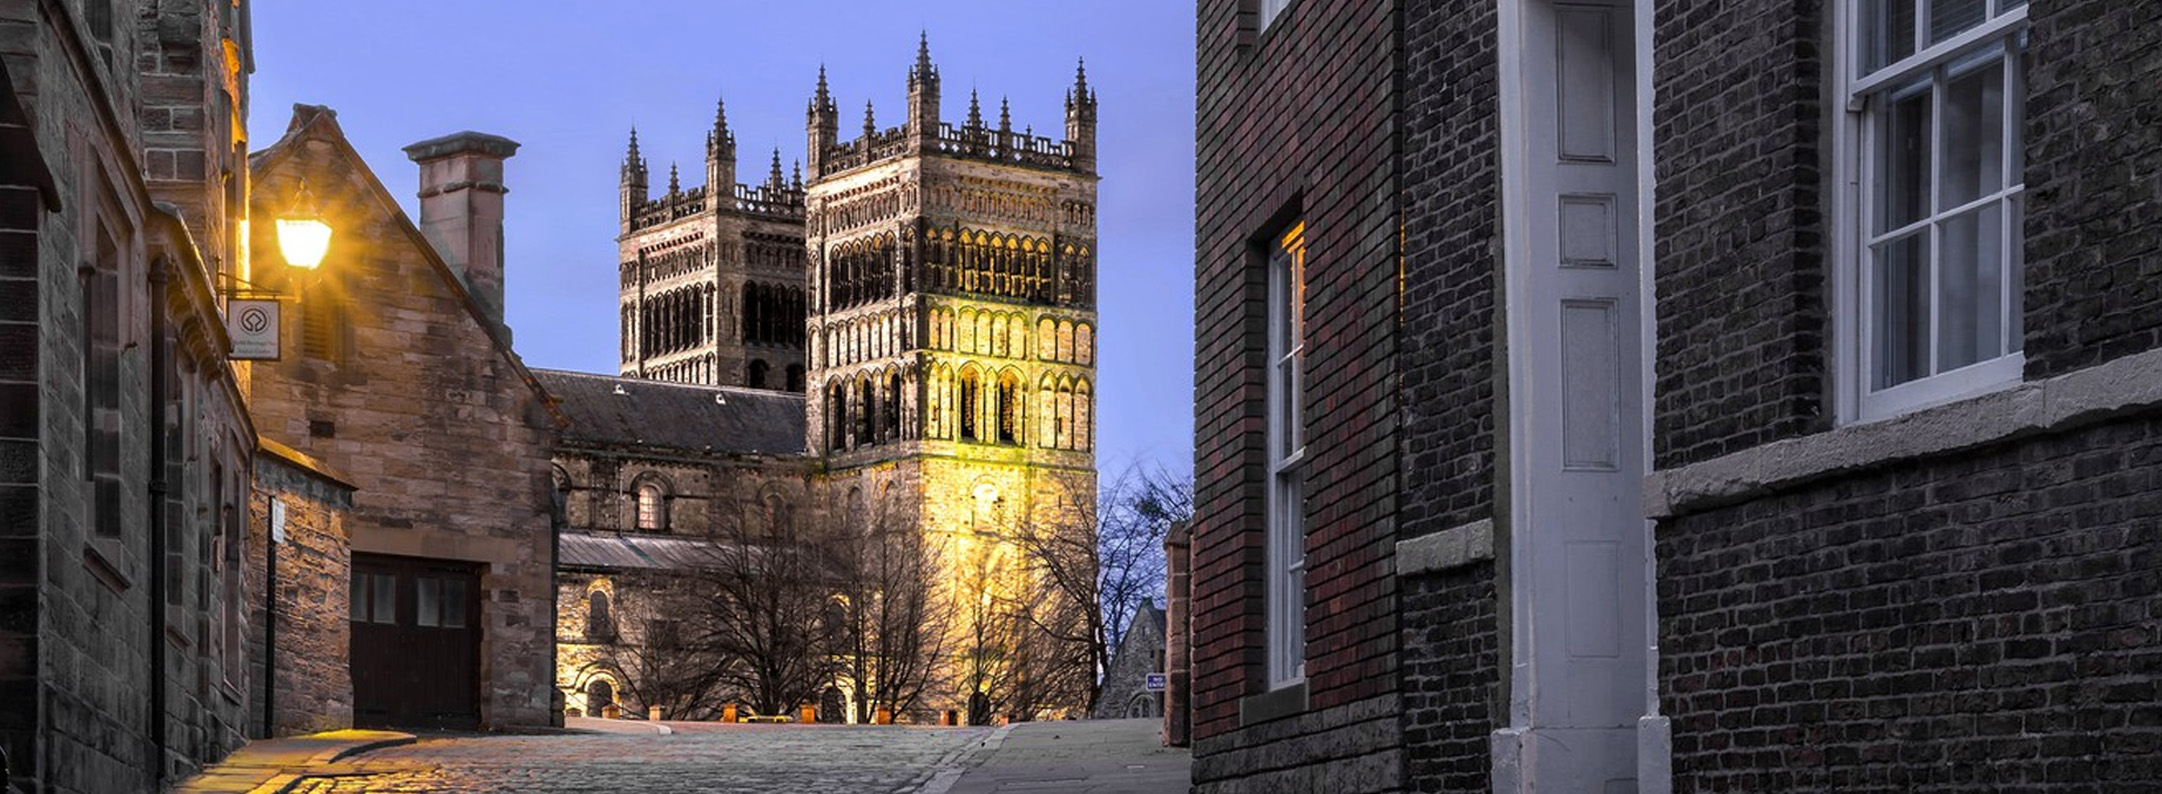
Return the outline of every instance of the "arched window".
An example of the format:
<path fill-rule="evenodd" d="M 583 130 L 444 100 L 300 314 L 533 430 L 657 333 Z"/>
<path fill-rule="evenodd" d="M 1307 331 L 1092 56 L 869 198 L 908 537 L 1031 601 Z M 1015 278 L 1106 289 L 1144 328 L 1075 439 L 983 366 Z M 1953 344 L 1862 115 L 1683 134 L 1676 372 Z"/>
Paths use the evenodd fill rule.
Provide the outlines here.
<path fill-rule="evenodd" d="M 667 529 L 665 494 L 661 486 L 653 482 L 645 482 L 636 487 L 636 506 L 635 527 L 640 530 L 658 531 Z"/>
<path fill-rule="evenodd" d="M 606 680 L 597 678 L 590 682 L 587 688 L 587 705 L 589 714 L 598 717 L 602 709 L 615 703 L 615 693 L 612 684 Z"/>
<path fill-rule="evenodd" d="M 960 376 L 958 400 L 958 421 L 961 440 L 973 441 L 978 440 L 977 424 L 979 404 L 978 383 L 977 372 L 973 369 L 965 369 Z"/>
<path fill-rule="evenodd" d="M 886 380 L 885 410 L 881 413 L 884 426 L 884 437 L 890 441 L 900 440 L 902 427 L 901 417 L 902 409 L 902 379 L 899 373 L 890 373 Z"/>
<path fill-rule="evenodd" d="M 1055 448 L 1058 428 L 1056 423 L 1055 396 L 1055 384 L 1047 375 L 1040 385 L 1038 399 L 1035 404 L 1039 423 L 1038 432 L 1039 446 L 1046 448 Z"/>
<path fill-rule="evenodd" d="M 859 376 L 857 383 L 858 398 L 857 403 L 857 444 L 864 445 L 876 443 L 877 413 L 878 402 L 876 398 L 874 382 L 870 379 Z"/>
<path fill-rule="evenodd" d="M 840 383 L 833 383 L 829 388 L 826 410 L 828 430 L 827 448 L 831 451 L 838 451 L 846 448 L 846 419 L 847 403 L 845 386 Z"/>
<path fill-rule="evenodd" d="M 570 477 L 566 471 L 559 466 L 552 466 L 551 474 L 553 487 L 551 509 L 551 516 L 554 527 L 560 529 L 568 526 L 568 506 L 572 489 Z"/>
<path fill-rule="evenodd" d="M 1058 434 L 1056 446 L 1063 449 L 1074 449 L 1073 436 L 1074 429 L 1073 418 L 1073 395 L 1070 383 L 1061 382 L 1058 392 L 1056 405 Z"/>
<path fill-rule="evenodd" d="M 1091 390 L 1088 382 L 1084 379 L 1077 386 L 1073 400 L 1074 424 L 1074 449 L 1087 450 L 1092 448 Z"/>
<path fill-rule="evenodd" d="M 763 501 L 766 526 L 769 537 L 786 539 L 792 537 L 794 531 L 792 508 L 779 494 L 767 494 Z"/>
<path fill-rule="evenodd" d="M 1084 323 L 1076 325 L 1074 343 L 1075 362 L 1085 365 L 1093 364 L 1093 331 L 1090 325 Z"/>
<path fill-rule="evenodd" d="M 611 642 L 615 639 L 616 633 L 609 596 L 603 590 L 593 590 L 588 597 L 588 610 L 585 629 L 585 637 L 588 642 L 601 643 Z M 597 682 L 604 686 L 606 682 Z"/>
<path fill-rule="evenodd" d="M 1021 418 L 1018 378 L 1010 372 L 1002 376 L 998 384 L 998 442 L 1004 444 L 1019 444 L 1021 435 Z"/>
<path fill-rule="evenodd" d="M 749 363 L 746 384 L 749 388 L 762 389 L 767 388 L 767 380 L 770 367 L 764 360 L 754 360 Z"/>

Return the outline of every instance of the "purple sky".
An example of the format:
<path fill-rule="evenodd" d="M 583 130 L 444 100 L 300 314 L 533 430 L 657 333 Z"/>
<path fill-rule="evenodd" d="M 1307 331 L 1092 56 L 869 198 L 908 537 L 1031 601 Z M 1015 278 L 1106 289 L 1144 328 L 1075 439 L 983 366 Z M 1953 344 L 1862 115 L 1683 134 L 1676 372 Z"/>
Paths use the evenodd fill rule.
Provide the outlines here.
<path fill-rule="evenodd" d="M 1192 4 L 1154 0 L 1053 3 L 1042 0 L 807 3 L 673 0 L 498 2 L 383 0 L 366 4 L 297 2 L 255 4 L 251 136 L 257 149 L 281 135 L 294 102 L 329 105 L 363 156 L 413 214 L 417 171 L 398 149 L 408 143 L 467 128 L 507 136 L 525 145 L 507 167 L 507 304 L 518 350 L 531 366 L 614 373 L 617 360 L 616 282 L 617 180 L 628 128 L 635 123 L 658 192 L 672 160 L 681 164 L 687 186 L 703 182 L 703 139 L 722 93 L 740 149 L 739 181 L 758 182 L 776 145 L 790 164 L 804 152 L 804 110 L 820 64 L 826 64 L 847 135 L 867 98 L 876 103 L 880 127 L 899 124 L 919 30 L 927 30 L 942 77 L 946 120 L 961 121 L 971 87 L 981 91 L 989 115 L 1002 94 L 1012 97 L 1014 122 L 1054 136 L 1063 134 L 1063 91 L 1071 84 L 1076 58 L 1085 57 L 1100 100 L 1100 469 L 1113 476 L 1131 460 L 1156 461 L 1182 473 L 1191 467 L 1193 34 Z"/>

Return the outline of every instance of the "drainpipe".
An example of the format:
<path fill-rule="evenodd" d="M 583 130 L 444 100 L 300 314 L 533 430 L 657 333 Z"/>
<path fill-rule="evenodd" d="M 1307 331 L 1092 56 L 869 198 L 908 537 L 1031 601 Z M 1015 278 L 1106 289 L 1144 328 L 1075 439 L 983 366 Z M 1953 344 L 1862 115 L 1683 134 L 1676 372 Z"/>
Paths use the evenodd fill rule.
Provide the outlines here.
<path fill-rule="evenodd" d="M 264 604 L 263 689 L 262 739 L 276 738 L 273 718 L 274 714 L 276 657 L 276 593 L 279 537 L 277 521 L 282 511 L 282 504 L 273 496 L 267 499 L 266 532 L 266 570 Z"/>
<path fill-rule="evenodd" d="M 166 737 L 167 685 L 164 674 L 166 659 L 165 627 L 167 588 L 165 558 L 167 550 L 166 525 L 168 469 L 166 444 L 169 404 L 167 372 L 170 366 L 171 342 L 167 334 L 167 258 L 161 256 L 152 262 L 149 274 L 152 332 L 150 394 L 152 424 L 149 442 L 149 524 L 150 548 L 149 626 L 150 718 L 148 729 L 153 741 L 155 770 L 152 779 L 161 782 L 167 778 Z"/>

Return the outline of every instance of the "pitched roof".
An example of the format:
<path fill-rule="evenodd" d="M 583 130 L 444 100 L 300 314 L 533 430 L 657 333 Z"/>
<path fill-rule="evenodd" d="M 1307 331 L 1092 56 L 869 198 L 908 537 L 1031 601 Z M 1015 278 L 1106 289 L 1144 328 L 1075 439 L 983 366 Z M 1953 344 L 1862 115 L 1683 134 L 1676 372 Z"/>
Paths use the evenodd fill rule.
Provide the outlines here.
<path fill-rule="evenodd" d="M 709 542 L 692 539 L 650 535 L 566 531 L 559 534 L 559 565 L 564 567 L 624 570 L 663 570 L 684 571 L 719 567 L 715 549 Z"/>
<path fill-rule="evenodd" d="M 781 455 L 802 454 L 805 450 L 803 396 L 792 393 L 729 387 L 702 386 L 538 368 L 533 372 L 570 420 L 563 439 L 590 443 L 655 446 L 694 451 Z"/>
<path fill-rule="evenodd" d="M 336 119 L 336 112 L 328 107 L 296 103 L 287 129 L 280 139 L 264 149 L 249 153 L 250 174 L 266 174 L 286 164 L 309 138 L 325 141 L 363 177 L 361 187 L 383 216 L 391 219 L 421 255 L 428 266 L 465 307 L 471 318 L 488 337 L 499 353 L 542 402 L 559 428 L 567 420 L 510 344 L 507 328 L 490 319 L 489 315 L 401 207 L 381 180 L 353 146 Z"/>

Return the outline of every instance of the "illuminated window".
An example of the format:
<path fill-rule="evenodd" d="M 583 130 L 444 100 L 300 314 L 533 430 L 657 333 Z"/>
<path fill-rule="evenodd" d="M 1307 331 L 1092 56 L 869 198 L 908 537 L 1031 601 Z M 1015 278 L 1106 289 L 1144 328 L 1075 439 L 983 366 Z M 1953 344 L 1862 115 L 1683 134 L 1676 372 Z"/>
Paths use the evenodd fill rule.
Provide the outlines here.
<path fill-rule="evenodd" d="M 635 526 L 641 530 L 666 530 L 667 522 L 663 489 L 657 484 L 651 482 L 640 485 L 636 490 L 636 517 Z"/>
<path fill-rule="evenodd" d="M 969 368 L 962 373 L 958 389 L 958 418 L 960 435 L 963 440 L 973 441 L 978 440 L 978 412 L 979 408 L 978 379 L 976 371 Z"/>
<path fill-rule="evenodd" d="M 1020 444 L 1020 418 L 1019 385 L 1017 378 L 1010 373 L 1001 378 L 997 386 L 998 442 L 1004 444 Z"/>
<path fill-rule="evenodd" d="M 1303 223 L 1298 223 L 1274 243 L 1269 252 L 1267 415 L 1267 580 L 1268 680 L 1271 688 L 1296 683 L 1304 678 L 1304 507 L 1302 475 L 1305 456 L 1302 407 L 1303 309 L 1306 246 Z"/>
<path fill-rule="evenodd" d="M 1849 0 L 1858 37 L 1849 48 L 1855 68 L 1846 83 L 1848 107 L 1859 109 L 1842 129 L 1843 163 L 1859 175 L 1851 239 L 1840 320 L 1853 346 L 1845 368 L 1856 419 L 1872 420 L 2017 384 L 2023 371 L 2023 181 L 2024 61 L 2027 9 L 2023 0 Z"/>

